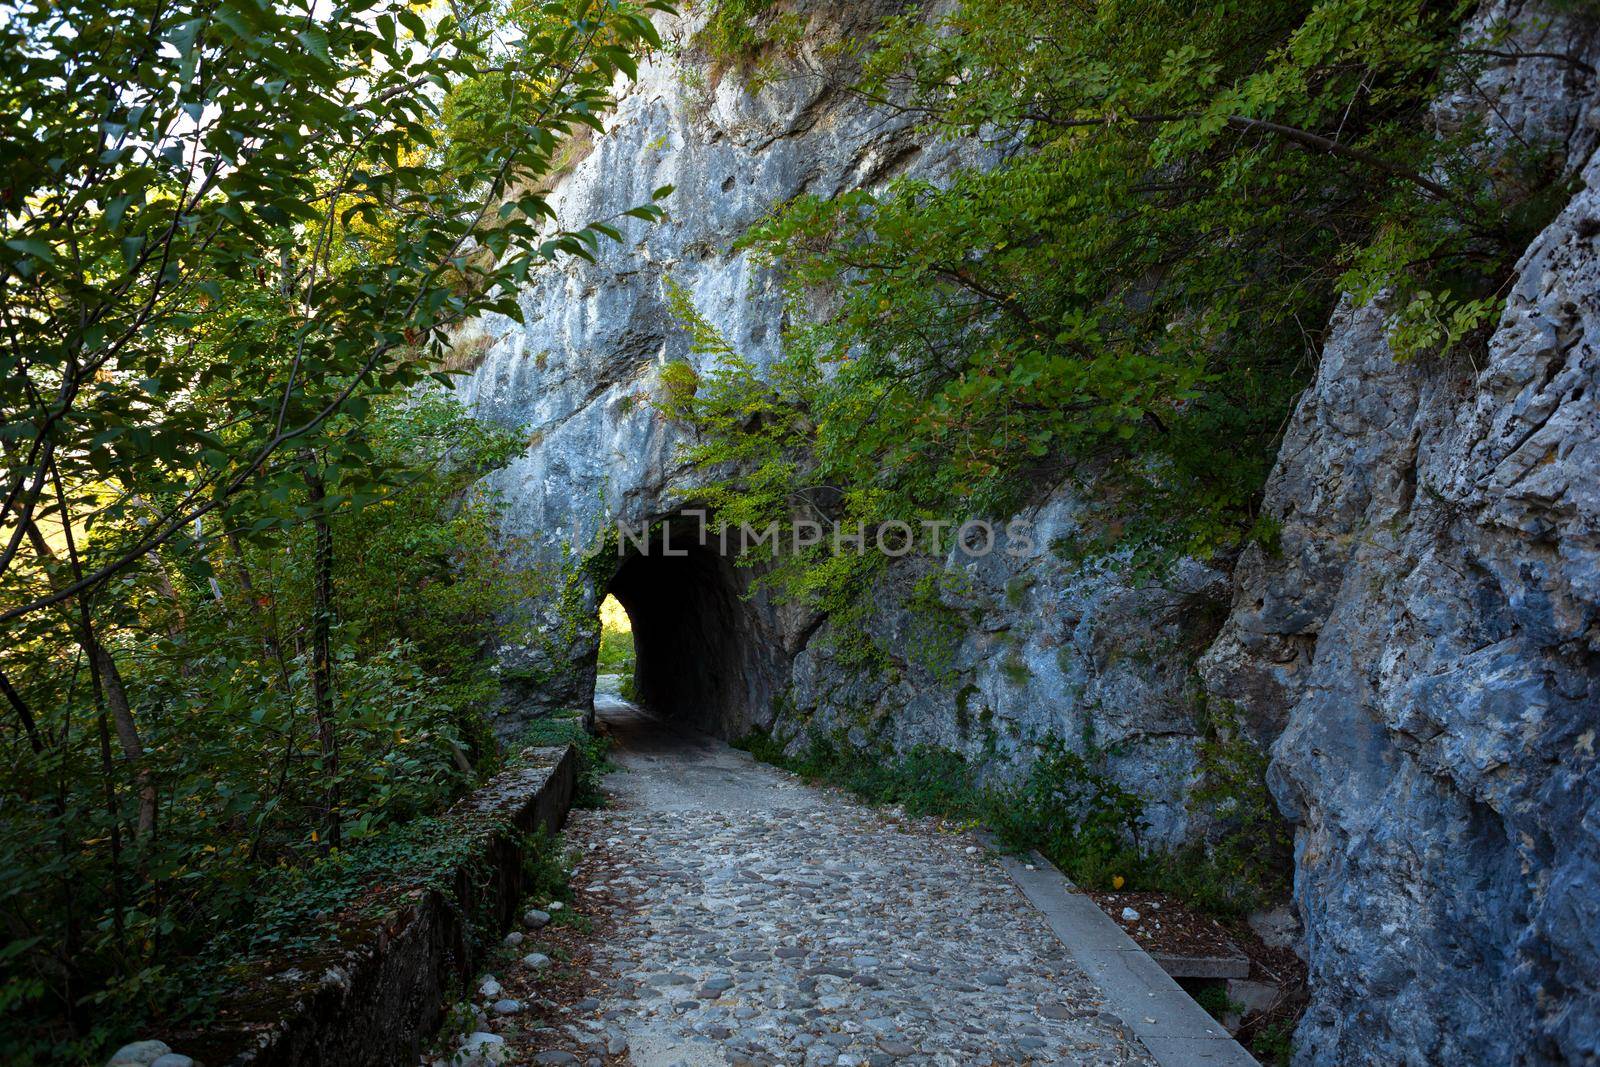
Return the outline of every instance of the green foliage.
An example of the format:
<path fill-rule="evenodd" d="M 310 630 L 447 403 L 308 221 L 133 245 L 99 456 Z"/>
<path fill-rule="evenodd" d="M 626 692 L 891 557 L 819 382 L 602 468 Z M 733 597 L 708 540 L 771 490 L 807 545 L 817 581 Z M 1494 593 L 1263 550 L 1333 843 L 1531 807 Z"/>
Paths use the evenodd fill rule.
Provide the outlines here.
<path fill-rule="evenodd" d="M 219 987 L 205 980 L 219 955 L 253 948 L 236 940 L 252 929 L 262 948 L 301 921 L 400 865 L 407 843 L 431 841 L 430 823 L 417 823 L 494 769 L 499 759 L 481 715 L 498 688 L 479 651 L 498 636 L 497 616 L 527 593 L 501 556 L 513 547 L 494 541 L 496 501 L 472 486 L 479 474 L 517 452 L 516 438 L 466 418 L 455 404 L 434 396 L 376 408 L 359 433 L 395 475 L 384 497 L 330 518 L 339 614 L 331 630 L 332 728 L 340 759 L 332 763 L 317 731 L 310 648 L 313 530 L 303 525 L 235 545 L 191 568 L 176 553 L 156 561 L 168 591 L 139 593 L 150 573 L 125 582 L 138 599 L 105 630 L 118 681 L 142 731 L 139 769 L 161 785 L 151 834 L 133 831 L 135 790 L 124 791 L 114 822 L 101 802 L 91 684 L 73 648 L 25 644 L 7 649 L 5 668 L 41 712 L 41 727 L 61 739 L 35 756 L 9 735 L 0 906 L 37 939 L 5 963 L 5 989 L 30 992 L 32 1018 L 50 1019 L 52 966 L 37 954 L 58 952 L 68 907 L 97 922 L 75 947 L 74 962 L 108 1042 L 135 1015 L 170 1018 L 201 1010 Z M 7 1030 L 0 1038 L 14 1062 L 28 1062 L 57 1040 Z M 67 856 L 57 851 L 61 841 L 103 842 L 114 830 L 126 834 L 118 855 L 90 846 Z M 337 794 L 338 849 L 330 849 L 329 793 Z M 336 474 L 327 483 L 335 493 L 346 483 Z"/>
<path fill-rule="evenodd" d="M 696 38 L 696 43 L 721 62 L 738 62 L 749 58 L 764 44 L 764 36 L 756 22 L 774 6 L 775 0 L 714 0 L 710 16 Z"/>
<path fill-rule="evenodd" d="M 1025 687 L 1032 678 L 1032 673 L 1017 648 L 1013 647 L 1007 651 L 1001 665 L 1002 672 L 1010 684 L 1019 687 Z"/>
<path fill-rule="evenodd" d="M 522 859 L 521 871 L 524 899 L 534 906 L 540 906 L 552 901 L 570 902 L 572 898 L 571 884 L 572 860 L 561 844 L 559 837 L 540 827 L 534 833 L 523 835 L 519 849 Z"/>
<path fill-rule="evenodd" d="M 1012 848 L 1034 848 L 1059 867 L 1078 886 L 1108 889 L 1119 874 L 1130 882 L 1138 881 L 1155 861 L 1139 847 L 1143 818 L 1141 801 L 1110 778 L 1105 766 L 1108 753 L 1086 738 L 1082 751 L 1074 750 L 1058 739 L 1050 737 L 1040 748 L 1026 777 L 1016 784 L 997 788 L 989 813 L 991 827 Z"/>
<path fill-rule="evenodd" d="M 866 595 L 885 560 L 877 552 L 835 551 L 828 540 L 793 551 L 792 520 L 825 517 L 831 502 L 828 491 L 810 479 L 814 463 L 808 452 L 813 428 L 805 412 L 805 380 L 811 369 L 800 355 L 780 362 L 770 375 L 760 375 L 696 308 L 689 293 L 669 277 L 664 281 L 668 308 L 690 336 L 691 348 L 717 369 L 698 380 L 692 395 L 682 390 L 683 404 L 666 413 L 690 420 L 696 432 L 694 440 L 684 447 L 683 458 L 710 475 L 692 491 L 695 502 L 709 511 L 714 531 L 746 527 L 760 535 L 771 530 L 771 537 L 755 544 L 736 562 L 763 570 L 755 585 L 774 589 L 829 616 L 833 655 L 849 665 L 883 668 L 887 659 L 865 633 L 874 605 Z M 864 513 L 875 494 L 869 485 L 850 491 Z"/>
<path fill-rule="evenodd" d="M 665 393 L 664 407 L 670 415 L 680 417 L 689 410 L 698 389 L 699 381 L 694 368 L 686 362 L 673 361 L 662 367 L 660 373 L 661 384 Z"/>
<path fill-rule="evenodd" d="M 497 828 L 492 824 L 464 827 L 431 815 L 392 828 L 302 867 L 288 868 L 261 882 L 262 895 L 249 922 L 222 928 L 204 952 L 196 967 L 214 967 L 218 960 L 231 960 L 238 971 L 265 956 L 313 949 L 392 906 L 398 889 L 421 886 L 448 893 L 453 892 L 453 873 L 481 850 L 484 836 Z"/>
<path fill-rule="evenodd" d="M 712 439 L 713 446 L 690 445 L 685 458 L 706 469 L 721 463 L 734 463 L 742 474 L 737 483 L 719 479 L 709 488 L 708 508 L 728 525 L 743 524 L 758 529 L 790 515 L 792 493 L 799 473 L 800 449 L 807 439 L 797 413 L 796 397 L 785 393 L 786 377 L 771 384 L 757 375 L 754 366 L 738 355 L 710 322 L 696 308 L 689 293 L 668 276 L 663 282 L 669 310 L 689 334 L 692 352 L 715 362 L 718 371 L 703 381 L 694 378 L 695 388 L 678 390 L 685 407 L 669 414 L 692 418 L 699 436 Z"/>
<path fill-rule="evenodd" d="M 905 653 L 909 661 L 926 671 L 940 684 L 953 685 L 956 680 L 956 655 L 968 632 L 967 621 L 959 610 L 947 602 L 950 596 L 960 597 L 970 592 L 971 580 L 967 573 L 940 567 L 926 572 L 914 583 L 906 605 L 908 614 Z"/>
<path fill-rule="evenodd" d="M 930 746 L 919 746 L 893 760 L 882 760 L 820 733 L 808 737 L 808 744 L 797 758 L 786 757 L 783 747 L 757 731 L 738 744 L 757 757 L 781 766 L 811 780 L 824 780 L 841 786 L 873 804 L 901 804 L 909 814 L 975 818 L 981 808 L 971 769 L 959 755 Z"/>
<path fill-rule="evenodd" d="M 1193 993 L 1193 998 L 1214 1020 L 1221 1022 L 1228 1016 L 1242 1011 L 1244 1006 L 1229 997 L 1225 982 L 1204 984 Z"/>
<path fill-rule="evenodd" d="M 1285 1019 L 1275 1020 L 1259 1031 L 1250 1042 L 1251 1051 L 1261 1063 L 1274 1067 L 1288 1067 L 1294 1060 L 1294 1034 L 1297 1024 L 1297 1016 Z"/>
<path fill-rule="evenodd" d="M 1037 848 L 1078 884 L 1108 888 L 1113 874 L 1135 875 L 1150 868 L 1152 862 L 1138 850 L 1141 804 L 1107 777 L 1102 765 L 1106 754 L 1089 744 L 1083 754 L 1052 738 L 1044 744 L 1028 774 L 1016 783 L 982 783 L 962 755 L 930 746 L 919 746 L 899 756 L 869 753 L 821 733 L 813 733 L 798 756 L 788 756 L 786 746 L 758 730 L 738 742 L 738 747 L 811 780 L 823 780 L 843 787 L 874 804 L 900 804 L 911 815 L 937 815 L 991 827 L 1010 848 Z"/>
<path fill-rule="evenodd" d="M 784 52 L 798 44 L 805 28 L 805 20 L 797 11 L 783 11 L 779 0 L 706 0 L 711 10 L 706 22 L 694 37 L 694 44 L 711 57 L 715 71 L 737 67 L 752 80 L 752 88 L 760 87 L 768 75 L 760 63 L 767 52 L 775 51 Z"/>
<path fill-rule="evenodd" d="M 608 597 L 601 605 L 601 638 L 596 667 L 597 673 L 618 675 L 619 694 L 625 699 L 633 699 L 621 691 L 632 692 L 635 682 L 636 656 L 631 624 L 620 604 Z"/>
<path fill-rule="evenodd" d="M 800 773 L 799 764 L 790 760 L 786 753 L 786 746 L 765 729 L 756 728 L 742 737 L 732 741 L 733 747 L 746 751 L 759 761 L 782 767 Z"/>
<path fill-rule="evenodd" d="M 1473 122 L 1440 133 L 1422 119 L 1430 99 L 1475 77 L 1483 61 L 1457 43 L 1466 3 L 1262 0 L 1227 9 L 1145 0 L 1094 5 L 966 0 L 932 21 L 921 8 L 890 20 L 873 40 L 858 90 L 918 115 L 926 138 L 969 136 L 999 147 L 1001 163 L 935 183 L 905 178 L 835 197 L 798 196 L 748 233 L 741 245 L 784 269 L 791 305 L 785 357 L 763 380 L 726 350 L 688 413 L 699 434 L 688 456 L 711 475 L 718 512 L 790 519 L 804 513 L 792 497 L 826 485 L 825 508 L 849 523 L 1009 514 L 1046 485 L 1075 481 L 1095 510 L 1077 537 L 1082 555 L 1116 554 L 1140 568 L 1236 548 L 1257 532 L 1260 493 L 1291 405 L 1315 364 L 1334 302 L 1345 288 L 1393 308 L 1396 352 L 1410 357 L 1468 345 L 1496 314 L 1508 273 L 1528 234 L 1566 197 L 1543 147 L 1496 149 Z M 773 576 L 780 591 L 832 584 L 815 563 Z M 704 320 L 674 304 L 702 342 Z"/>
<path fill-rule="evenodd" d="M 16 117 L 0 146 L 6 182 L 0 263 L 10 347 L 0 370 L 7 470 L 5 563 L 11 564 L 26 521 L 49 521 L 68 506 L 103 527 L 86 587 L 98 588 L 164 542 L 192 548 L 196 519 L 255 534 L 285 520 L 261 509 L 296 492 L 312 459 L 378 477 L 382 471 L 360 445 L 329 427 L 340 414 L 358 423 L 375 402 L 424 380 L 445 352 L 450 327 L 486 310 L 518 316 L 515 288 L 535 265 L 564 252 L 583 256 L 617 228 L 605 220 L 578 231 L 539 231 L 548 209 L 539 193 L 510 194 L 507 175 L 547 168 L 558 137 L 578 126 L 597 127 L 614 78 L 634 67 L 625 47 L 659 43 L 643 9 L 606 0 L 562 0 L 519 45 L 514 63 L 545 78 L 531 106 L 516 113 L 517 148 L 444 159 L 432 85 L 453 86 L 494 51 L 481 24 L 493 11 L 471 6 L 429 22 L 399 0 L 371 8 L 180 4 L 149 9 L 121 0 L 28 6 L 0 27 L 0 92 Z M 67 598 L 60 590 L 9 599 L 0 617 L 14 621 Z M 660 208 L 644 204 L 633 212 L 654 220 Z"/>
<path fill-rule="evenodd" d="M 1263 783 L 1264 759 L 1224 716 L 1216 715 L 1200 750 L 1201 783 L 1192 800 L 1193 813 L 1214 827 L 1209 841 L 1170 854 L 1150 849 L 1141 842 L 1145 823 L 1142 800 L 1113 780 L 1108 767 L 1114 754 L 1087 736 L 1075 747 L 1051 736 L 1038 745 L 1027 773 L 1015 781 L 983 780 L 960 754 L 924 745 L 901 754 L 867 752 L 821 732 L 812 732 L 797 754 L 766 732 L 757 729 L 735 744 L 756 757 L 809 779 L 838 785 L 875 804 L 899 804 L 911 815 L 936 815 L 989 827 L 1009 848 L 1038 850 L 1079 886 L 1110 890 L 1119 876 L 1128 888 L 1170 891 L 1199 908 L 1221 915 L 1240 915 L 1282 897 L 1290 869 L 1285 824 L 1272 805 Z"/>
<path fill-rule="evenodd" d="M 108 1043 L 203 1012 L 213 989 L 200 962 L 228 934 L 275 929 L 273 885 L 304 886 L 313 904 L 386 867 L 408 833 L 500 759 L 480 713 L 498 689 L 481 653 L 512 635 L 497 620 L 530 593 L 504 559 L 519 548 L 494 536 L 496 502 L 474 484 L 521 449 L 515 436 L 476 423 L 426 389 L 441 378 L 453 327 L 487 311 L 519 316 L 515 293 L 534 267 L 621 236 L 622 219 L 556 228 L 539 188 L 576 130 L 598 128 L 616 81 L 634 72 L 633 51 L 660 43 L 648 17 L 663 4 L 576 0 L 501 8 L 476 1 L 425 14 L 405 0 L 349 5 L 69 0 L 18 7 L 0 22 L 0 314 L 8 344 L 0 358 L 0 620 L 4 620 L 0 904 L 13 940 L 0 959 L 0 1058 L 9 1063 L 94 1060 Z M 654 200 L 624 214 L 644 224 L 662 215 Z"/>
<path fill-rule="evenodd" d="M 1290 826 L 1279 812 L 1266 786 L 1267 754 L 1245 734 L 1237 709 L 1229 705 L 1202 701 L 1196 711 L 1202 737 L 1196 751 L 1198 782 L 1188 796 L 1189 812 L 1207 828 L 1206 840 L 1172 859 L 1164 878 L 1169 885 L 1207 909 L 1220 914 L 1245 914 L 1287 896 L 1293 864 Z"/>
<path fill-rule="evenodd" d="M 581 711 L 538 718 L 529 723 L 518 740 L 521 746 L 553 746 L 570 744 L 575 746 L 579 759 L 574 804 L 579 808 L 597 809 L 606 806 L 607 798 L 601 783 L 604 775 L 616 768 L 608 756 L 612 744 L 608 738 L 585 730 Z"/>
<path fill-rule="evenodd" d="M 617 629 L 603 624 L 601 631 L 601 643 L 597 661 L 597 670 L 601 673 L 627 675 L 633 672 L 635 661 L 633 640 L 630 632 Z"/>

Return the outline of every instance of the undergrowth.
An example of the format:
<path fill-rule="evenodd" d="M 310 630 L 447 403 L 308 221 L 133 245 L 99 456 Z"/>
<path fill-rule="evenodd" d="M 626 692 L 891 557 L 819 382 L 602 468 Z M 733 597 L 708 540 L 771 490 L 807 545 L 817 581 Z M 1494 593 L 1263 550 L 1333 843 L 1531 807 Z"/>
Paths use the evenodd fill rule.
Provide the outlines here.
<path fill-rule="evenodd" d="M 571 879 L 575 858 L 559 833 L 552 833 L 542 826 L 519 836 L 517 844 L 520 860 L 519 868 L 522 904 L 526 907 L 550 908 L 551 903 L 561 902 L 562 907 L 550 910 L 551 924 L 573 926 L 587 934 L 592 928 L 592 921 L 570 909 L 572 896 Z M 429 1046 L 431 1059 L 452 1063 L 462 1062 L 453 1045 L 457 1036 L 478 1030 L 478 1009 L 473 1002 L 473 992 L 482 974 L 510 969 L 519 957 L 531 950 L 528 944 L 510 944 L 496 937 L 483 945 L 487 950 L 481 958 L 477 973 L 467 977 L 455 992 L 459 998 L 446 1009 L 445 1017 Z M 499 928 L 484 922 L 477 931 L 481 935 L 499 935 Z"/>
<path fill-rule="evenodd" d="M 1243 755 L 1238 745 L 1255 752 L 1246 740 L 1228 741 L 1220 730 L 1202 748 L 1202 786 L 1194 792 L 1193 807 L 1216 830 L 1211 840 L 1172 852 L 1147 847 L 1142 839 L 1146 824 L 1142 801 L 1111 778 L 1105 764 L 1112 753 L 1087 739 L 1081 752 L 1053 737 L 1045 742 L 1025 777 L 1012 782 L 982 781 L 975 767 L 957 752 L 923 745 L 897 755 L 864 752 L 821 732 L 812 733 L 797 755 L 766 732 L 757 730 L 736 743 L 751 755 L 811 780 L 839 786 L 873 804 L 897 804 L 912 816 L 938 816 L 991 829 L 1009 850 L 1036 849 L 1076 884 L 1091 889 L 1130 888 L 1137 891 L 1166 891 L 1207 912 L 1222 915 L 1243 915 L 1283 896 L 1288 868 L 1286 835 L 1258 777 L 1263 764 Z"/>
<path fill-rule="evenodd" d="M 589 732 L 584 726 L 582 713 L 573 711 L 536 719 L 527 724 L 520 739 L 521 745 L 546 747 L 573 744 L 579 760 L 573 804 L 578 808 L 593 809 L 605 807 L 606 799 L 600 780 L 616 766 L 609 759 L 610 739 Z"/>
<path fill-rule="evenodd" d="M 482 945 L 493 939 L 492 916 L 484 910 L 489 901 L 488 841 L 511 830 L 503 814 L 454 813 L 416 818 L 339 849 L 310 866 L 282 869 L 264 883 L 251 922 L 227 929 L 174 974 L 132 976 L 148 989 L 147 997 L 172 989 L 156 1007 L 161 1017 L 203 1025 L 224 999 L 262 972 L 266 960 L 303 957 L 357 935 L 392 909 L 400 896 L 421 889 L 444 894 L 465 915 L 472 938 Z M 541 900 L 566 899 L 569 862 L 553 839 L 543 831 L 518 835 L 525 891 Z"/>
<path fill-rule="evenodd" d="M 540 906 L 553 901 L 571 903 L 571 887 L 572 859 L 563 847 L 559 836 L 539 827 L 534 832 L 524 835 L 521 844 L 522 865 L 521 870 L 525 899 Z"/>

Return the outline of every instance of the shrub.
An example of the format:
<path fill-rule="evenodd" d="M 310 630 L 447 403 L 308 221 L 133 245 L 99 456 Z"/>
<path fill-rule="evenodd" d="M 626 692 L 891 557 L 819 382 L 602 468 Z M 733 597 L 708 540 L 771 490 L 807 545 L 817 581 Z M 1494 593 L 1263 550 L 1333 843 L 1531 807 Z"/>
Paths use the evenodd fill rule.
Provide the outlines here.
<path fill-rule="evenodd" d="M 525 727 L 519 741 L 522 746 L 554 746 L 570 744 L 576 748 L 578 763 L 574 803 L 579 808 L 596 809 L 606 806 L 606 795 L 602 786 L 603 776 L 615 768 L 608 755 L 611 747 L 610 739 L 585 730 L 582 712 L 572 711 L 535 719 Z"/>
<path fill-rule="evenodd" d="M 1194 804 L 1209 811 L 1222 832 L 1213 840 L 1168 854 L 1143 848 L 1144 815 L 1142 801 L 1111 778 L 1105 766 L 1112 753 L 1086 738 L 1078 750 L 1053 737 L 1043 741 L 1028 772 L 1019 781 L 984 783 L 961 754 L 924 745 L 899 755 L 865 752 L 821 731 L 811 734 L 799 755 L 792 755 L 765 730 L 754 730 L 735 744 L 755 757 L 813 780 L 837 785 L 873 804 L 899 804 L 911 815 L 934 815 L 989 827 L 1009 848 L 1038 850 L 1078 886 L 1110 890 L 1119 876 L 1128 888 L 1168 891 L 1204 910 L 1231 916 L 1254 908 L 1284 893 L 1289 865 L 1284 824 L 1267 798 L 1259 775 L 1265 762 L 1236 748 L 1231 735 L 1216 753 L 1203 745 L 1202 768 L 1209 768 Z"/>

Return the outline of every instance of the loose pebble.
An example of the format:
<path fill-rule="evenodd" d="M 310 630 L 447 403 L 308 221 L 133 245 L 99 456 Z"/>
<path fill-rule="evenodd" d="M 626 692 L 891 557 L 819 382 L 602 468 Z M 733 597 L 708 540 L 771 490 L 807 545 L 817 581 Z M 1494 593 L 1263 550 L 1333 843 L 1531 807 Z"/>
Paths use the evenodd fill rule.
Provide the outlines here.
<path fill-rule="evenodd" d="M 168 1054 L 172 1051 L 166 1043 L 158 1040 L 141 1040 L 124 1045 L 113 1054 L 105 1067 L 149 1067 L 156 1059 Z"/>

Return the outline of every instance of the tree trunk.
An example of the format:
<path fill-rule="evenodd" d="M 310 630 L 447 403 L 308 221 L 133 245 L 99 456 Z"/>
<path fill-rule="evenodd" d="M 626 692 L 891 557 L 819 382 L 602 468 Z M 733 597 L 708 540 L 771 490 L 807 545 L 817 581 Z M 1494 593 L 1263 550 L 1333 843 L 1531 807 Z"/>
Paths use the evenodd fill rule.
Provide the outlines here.
<path fill-rule="evenodd" d="M 158 800 L 156 788 L 144 763 L 145 752 L 118 667 L 114 659 L 97 639 L 86 603 L 84 603 L 76 630 L 79 643 L 91 668 L 98 693 L 102 695 L 111 715 L 118 741 L 124 756 L 135 768 L 134 776 L 139 795 L 138 834 L 142 836 L 154 831 Z M 58 559 L 36 524 L 29 520 L 27 535 L 41 562 L 50 573 L 52 584 L 60 584 Z"/>
<path fill-rule="evenodd" d="M 342 817 L 339 779 L 339 751 L 332 704 L 333 683 L 331 661 L 332 590 L 333 552 L 331 530 L 323 505 L 326 496 L 325 485 L 319 469 L 309 453 L 304 475 L 313 512 L 312 522 L 315 540 L 314 560 L 311 671 L 319 740 L 328 784 L 326 811 L 328 826 L 327 842 L 332 847 L 340 846 Z"/>
<path fill-rule="evenodd" d="M 0 671 L 0 691 L 19 717 L 33 752 L 37 755 L 43 752 L 44 746 L 34 718 L 28 706 L 21 696 L 13 687 L 3 671 Z"/>
<path fill-rule="evenodd" d="M 229 563 L 242 596 L 256 621 L 266 653 L 279 664 L 280 669 L 284 669 L 282 650 L 277 635 L 275 622 L 266 610 L 261 600 L 257 597 L 253 580 L 248 568 L 240 541 L 236 533 L 230 531 L 226 535 Z"/>

